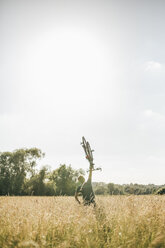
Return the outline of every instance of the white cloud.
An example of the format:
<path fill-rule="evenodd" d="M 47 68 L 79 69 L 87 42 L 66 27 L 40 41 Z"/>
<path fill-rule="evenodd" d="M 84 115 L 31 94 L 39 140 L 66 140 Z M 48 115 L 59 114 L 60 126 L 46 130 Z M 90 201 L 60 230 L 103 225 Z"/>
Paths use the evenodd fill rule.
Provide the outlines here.
<path fill-rule="evenodd" d="M 150 71 L 154 72 L 159 71 L 164 67 L 164 65 L 158 62 L 151 60 L 152 61 L 148 61 L 144 64 L 145 70 L 146 71 Z"/>
<path fill-rule="evenodd" d="M 152 111 L 154 110 L 148 109 L 144 111 L 144 113 L 145 117 L 159 121 L 165 120 L 165 116 L 164 115 L 157 112 Z"/>
<path fill-rule="evenodd" d="M 138 128 L 141 134 L 143 133 L 144 136 L 147 137 L 148 141 L 150 140 L 151 143 L 150 144 L 152 147 L 152 143 L 154 147 L 155 141 L 155 140 L 162 145 L 164 144 L 163 136 L 164 136 L 165 117 L 165 115 L 159 112 L 154 111 L 151 109 L 147 109 L 142 112 L 141 111 L 141 116 L 139 120 L 139 123 Z M 151 149 L 151 147 L 149 148 Z"/>
<path fill-rule="evenodd" d="M 151 165 L 151 163 L 154 167 L 155 166 L 159 164 L 160 165 L 164 165 L 165 163 L 165 157 L 159 157 L 151 155 L 152 156 L 148 156 L 146 159 L 147 164 Z"/>

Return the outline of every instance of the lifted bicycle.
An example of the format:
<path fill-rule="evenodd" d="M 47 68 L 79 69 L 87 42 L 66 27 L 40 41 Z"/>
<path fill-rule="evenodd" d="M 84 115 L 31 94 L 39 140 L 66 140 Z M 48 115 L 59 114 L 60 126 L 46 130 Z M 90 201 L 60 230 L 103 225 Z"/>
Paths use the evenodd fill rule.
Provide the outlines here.
<path fill-rule="evenodd" d="M 81 144 L 85 152 L 86 158 L 89 162 L 90 166 L 88 171 L 87 172 L 91 171 L 90 170 L 91 168 L 93 172 L 94 171 L 98 170 L 102 171 L 101 167 L 94 168 L 93 158 L 93 154 L 94 150 L 92 150 L 88 141 L 86 141 L 85 137 L 82 137 L 82 141 Z"/>

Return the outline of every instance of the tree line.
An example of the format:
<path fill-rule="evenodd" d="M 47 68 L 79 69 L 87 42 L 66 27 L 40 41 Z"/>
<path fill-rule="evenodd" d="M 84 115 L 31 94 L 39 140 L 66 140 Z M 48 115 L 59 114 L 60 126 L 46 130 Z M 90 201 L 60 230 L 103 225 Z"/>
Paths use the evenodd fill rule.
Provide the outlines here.
<path fill-rule="evenodd" d="M 52 170 L 47 166 L 43 166 L 40 170 L 37 170 L 37 161 L 45 156 L 45 155 L 40 149 L 36 148 L 32 148 L 28 149 L 18 149 L 12 152 L 0 152 L 0 195 L 30 195 L 41 196 L 48 195 L 46 196 L 61 195 L 74 195 L 76 187 L 78 186 L 77 180 L 80 175 L 84 175 L 85 173 L 82 169 L 76 170 L 71 167 L 71 165 L 67 166 L 65 164 L 59 165 L 58 169 Z M 152 194 L 158 191 L 165 192 L 160 190 L 164 189 L 163 184 L 161 187 L 153 184 L 146 185 L 132 184 L 128 184 L 122 185 L 111 183 L 107 184 L 103 183 L 93 183 L 93 187 L 95 194 L 100 195 L 115 195 L 134 194 L 138 195 L 143 194 Z"/>
<path fill-rule="evenodd" d="M 45 154 L 41 150 L 37 148 L 33 148 L 29 149 L 18 149 L 12 152 L 0 152 L 0 195 L 34 195 L 38 196 L 49 195 L 47 196 L 56 195 L 74 195 L 75 189 L 77 186 L 77 180 L 78 176 L 85 174 L 82 169 L 78 170 L 74 170 L 71 166 L 61 165 L 56 169 L 51 172 L 48 166 L 44 166 L 39 170 L 36 169 L 37 164 L 37 160 L 43 158 Z"/>
<path fill-rule="evenodd" d="M 119 185 L 121 184 L 107 183 L 109 184 L 95 182 L 97 183 L 93 183 L 93 187 L 96 195 L 129 195 L 131 194 L 136 195 L 140 195 L 159 194 L 165 194 L 165 185 L 158 185 L 150 184 L 146 185 L 140 184 L 132 184 L 134 183 Z"/>

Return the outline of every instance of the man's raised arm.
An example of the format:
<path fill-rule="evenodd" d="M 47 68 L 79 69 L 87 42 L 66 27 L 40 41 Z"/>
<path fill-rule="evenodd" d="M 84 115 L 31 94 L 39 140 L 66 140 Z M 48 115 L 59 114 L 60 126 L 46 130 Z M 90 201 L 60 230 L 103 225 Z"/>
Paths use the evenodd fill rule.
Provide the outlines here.
<path fill-rule="evenodd" d="M 88 179 L 88 181 L 92 181 L 92 172 L 93 166 L 90 164 L 89 174 Z"/>

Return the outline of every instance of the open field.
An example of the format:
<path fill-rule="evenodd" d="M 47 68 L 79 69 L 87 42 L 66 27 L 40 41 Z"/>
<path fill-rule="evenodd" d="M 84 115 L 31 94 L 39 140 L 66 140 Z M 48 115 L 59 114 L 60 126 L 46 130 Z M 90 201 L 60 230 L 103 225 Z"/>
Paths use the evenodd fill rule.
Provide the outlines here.
<path fill-rule="evenodd" d="M 107 196 L 103 197 L 97 197 L 97 208 L 89 207 L 85 207 L 76 203 L 73 197 L 0 197 L 0 248 L 17 247 L 60 247 L 58 248 L 75 247 L 82 248 L 86 247 L 95 248 L 107 247 L 116 248 L 126 248 L 165 247 L 165 196 Z"/>

